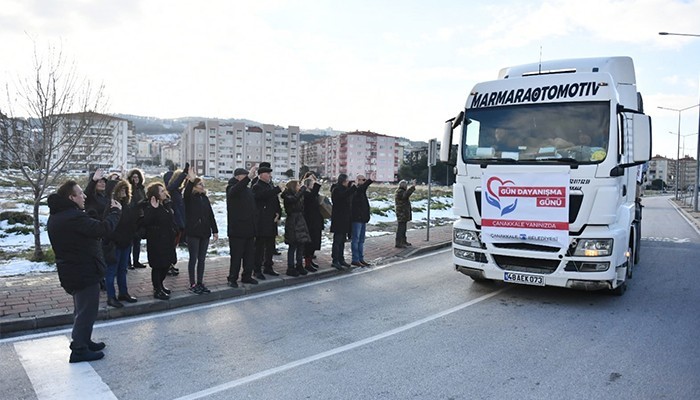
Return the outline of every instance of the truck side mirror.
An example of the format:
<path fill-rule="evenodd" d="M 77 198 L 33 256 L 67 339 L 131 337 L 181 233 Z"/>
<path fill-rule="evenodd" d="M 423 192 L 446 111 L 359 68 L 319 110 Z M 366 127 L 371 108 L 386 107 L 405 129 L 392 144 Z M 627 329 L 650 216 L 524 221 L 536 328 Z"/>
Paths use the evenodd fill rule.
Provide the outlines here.
<path fill-rule="evenodd" d="M 443 138 L 441 143 L 440 156 L 440 161 L 449 164 L 449 160 L 450 156 L 453 130 L 461 124 L 464 116 L 464 111 L 461 111 L 457 116 L 453 118 L 446 121 L 444 127 Z"/>
<path fill-rule="evenodd" d="M 651 123 L 651 119 L 649 116 L 642 114 L 632 114 L 634 133 L 633 138 L 633 162 L 645 162 L 651 159 L 652 144 Z"/>

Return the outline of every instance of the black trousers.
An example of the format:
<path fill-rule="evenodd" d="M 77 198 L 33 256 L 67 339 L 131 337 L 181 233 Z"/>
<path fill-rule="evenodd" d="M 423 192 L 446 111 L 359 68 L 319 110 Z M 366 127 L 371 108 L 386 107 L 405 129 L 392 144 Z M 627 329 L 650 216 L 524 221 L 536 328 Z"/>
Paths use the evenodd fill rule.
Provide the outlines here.
<path fill-rule="evenodd" d="M 275 250 L 275 237 L 257 237 L 255 241 L 255 263 L 254 272 L 258 273 L 262 272 L 263 266 L 265 270 L 269 270 L 273 265 L 273 257 Z"/>
<path fill-rule="evenodd" d="M 237 281 L 241 270 L 241 263 L 243 266 L 242 276 L 246 278 L 251 277 L 254 268 L 255 244 L 255 237 L 245 238 L 233 238 L 229 237 L 230 259 L 229 280 L 233 282 Z"/>
<path fill-rule="evenodd" d="M 204 272 L 206 256 L 210 239 L 207 237 L 202 238 L 193 236 L 187 236 L 186 239 L 189 252 L 188 272 L 189 276 L 190 285 L 194 285 L 195 283 L 202 284 Z M 196 282 L 195 279 L 195 265 L 196 267 Z"/>
<path fill-rule="evenodd" d="M 163 283 L 166 277 L 169 268 L 152 268 L 151 273 L 152 284 L 155 292 L 163 289 Z"/>
<path fill-rule="evenodd" d="M 141 238 L 134 238 L 132 242 L 132 266 L 136 266 L 139 262 L 140 258 L 141 242 Z"/>
<path fill-rule="evenodd" d="M 99 283 L 95 283 L 87 287 L 74 292 L 72 295 L 74 304 L 74 320 L 72 332 L 72 338 L 71 349 L 76 350 L 86 349 L 91 340 L 93 326 L 97 317 L 99 305 L 100 289 Z"/>

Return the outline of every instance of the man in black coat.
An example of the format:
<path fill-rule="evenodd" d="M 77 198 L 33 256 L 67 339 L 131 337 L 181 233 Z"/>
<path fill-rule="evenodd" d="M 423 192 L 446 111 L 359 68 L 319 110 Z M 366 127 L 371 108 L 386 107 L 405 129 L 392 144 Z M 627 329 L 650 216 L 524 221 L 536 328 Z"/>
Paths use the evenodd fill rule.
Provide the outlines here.
<path fill-rule="evenodd" d="M 113 232 L 120 219 L 121 211 L 121 204 L 111 199 L 110 208 L 102 220 L 92 218 L 84 212 L 86 195 L 75 181 L 69 180 L 60 186 L 56 193 L 50 195 L 48 199 L 50 214 L 47 225 L 48 235 L 56 257 L 56 263 L 61 284 L 65 291 L 72 295 L 74 303 L 74 319 L 72 335 L 70 362 L 92 361 L 100 359 L 105 355 L 101 350 L 106 346 L 103 342 L 94 343 L 91 338 L 94 323 L 98 313 L 100 289 L 99 282 L 104 276 L 105 266 L 102 251 L 101 238 Z"/>
<path fill-rule="evenodd" d="M 370 206 L 367 194 L 367 188 L 374 182 L 370 179 L 366 179 L 364 175 L 358 175 L 356 179 L 356 185 L 357 189 L 352 199 L 352 208 L 351 212 L 352 230 L 351 248 L 352 252 L 352 265 L 360 267 L 368 267 L 371 265 L 364 260 L 364 245 L 366 233 L 366 226 L 370 219 Z"/>
<path fill-rule="evenodd" d="M 345 239 L 350 231 L 351 223 L 351 206 L 352 196 L 356 190 L 356 186 L 350 183 L 346 174 L 340 174 L 336 184 L 332 190 L 331 196 L 333 205 L 331 219 L 330 231 L 333 232 L 332 259 L 332 266 L 339 270 L 350 269 L 351 265 L 344 260 L 344 253 Z"/>
<path fill-rule="evenodd" d="M 273 270 L 273 255 L 275 251 L 275 240 L 277 236 L 277 224 L 281 216 L 281 208 L 279 198 L 282 188 L 272 185 L 271 180 L 271 174 L 272 170 L 267 163 L 262 163 L 257 172 L 257 181 L 252 187 L 256 203 L 258 216 L 257 223 L 257 234 L 255 242 L 255 263 L 254 272 L 257 279 L 265 280 L 267 278 L 263 274 L 263 266 L 264 268 L 264 273 L 273 276 L 280 275 Z"/>
<path fill-rule="evenodd" d="M 255 241 L 257 217 L 256 216 L 257 211 L 253 192 L 248 186 L 251 180 L 255 175 L 257 167 L 253 166 L 249 172 L 243 168 L 237 168 L 234 172 L 234 177 L 229 180 L 226 191 L 228 232 L 230 252 L 230 267 L 228 279 L 230 287 L 238 287 L 237 282 L 241 267 L 241 261 L 243 264 L 243 270 L 241 278 L 242 283 L 256 284 L 259 282 L 252 277 L 254 266 Z"/>

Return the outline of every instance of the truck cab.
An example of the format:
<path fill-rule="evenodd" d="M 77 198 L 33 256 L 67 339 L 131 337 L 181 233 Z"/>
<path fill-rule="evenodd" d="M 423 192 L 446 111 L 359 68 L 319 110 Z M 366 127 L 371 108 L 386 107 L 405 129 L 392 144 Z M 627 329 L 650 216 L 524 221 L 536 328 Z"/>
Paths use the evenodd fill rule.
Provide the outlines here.
<path fill-rule="evenodd" d="M 592 290 L 606 289 L 622 295 L 640 254 L 641 210 L 637 195 L 637 169 L 651 158 L 651 119 L 643 113 L 642 96 L 637 92 L 633 60 L 627 56 L 550 61 L 501 69 L 497 80 L 476 84 L 470 92 L 462 112 L 446 122 L 440 159 L 448 162 L 454 132 L 459 132 L 454 191 L 454 211 L 460 218 L 454 223 L 453 258 L 456 269 L 476 280 L 497 280 L 515 283 Z"/>

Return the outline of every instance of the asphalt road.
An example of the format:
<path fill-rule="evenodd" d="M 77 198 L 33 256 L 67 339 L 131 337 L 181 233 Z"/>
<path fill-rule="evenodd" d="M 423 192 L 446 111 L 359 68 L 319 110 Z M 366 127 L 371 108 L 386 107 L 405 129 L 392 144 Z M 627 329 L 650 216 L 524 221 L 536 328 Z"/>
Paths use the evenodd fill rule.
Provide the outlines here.
<path fill-rule="evenodd" d="M 695 277 L 700 257 L 700 237 L 663 197 L 645 199 L 642 259 L 623 297 L 602 293 L 496 284 L 477 284 L 452 269 L 447 249 L 396 264 L 211 305 L 98 324 L 93 337 L 108 343 L 105 360 L 71 365 L 67 363 L 69 329 L 0 340 L 0 399 L 110 398 L 129 399 L 531 399 L 557 398 L 576 399 L 700 399 L 700 294 Z"/>

